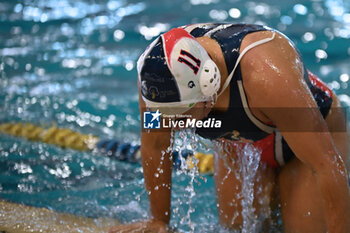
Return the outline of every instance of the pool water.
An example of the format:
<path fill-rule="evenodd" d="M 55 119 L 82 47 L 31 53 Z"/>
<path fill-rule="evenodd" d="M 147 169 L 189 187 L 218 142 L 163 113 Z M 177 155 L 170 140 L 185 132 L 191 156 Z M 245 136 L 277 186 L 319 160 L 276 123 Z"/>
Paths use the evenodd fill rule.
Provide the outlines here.
<path fill-rule="evenodd" d="M 51 0 L 11 1 L 0 1 L 0 122 L 28 122 L 48 127 L 54 124 L 83 133 L 130 142 L 140 142 L 140 120 L 138 106 L 136 60 L 153 38 L 173 27 L 200 22 L 212 22 L 259 23 L 278 29 L 292 39 L 300 51 L 308 69 L 320 76 L 339 96 L 349 115 L 350 97 L 350 2 L 337 0 L 292 1 L 282 1 L 206 0 L 150 0 L 146 1 L 130 0 L 97 0 L 55 1 Z M 149 217 L 148 201 L 143 182 L 142 169 L 139 165 L 122 162 L 103 156 L 96 152 L 80 152 L 0 134 L 0 198 L 20 203 L 91 217 L 114 217 L 124 222 Z M 173 174 L 173 206 L 178 206 L 170 224 L 183 231 L 191 231 L 188 221 L 181 221 L 191 207 L 196 211 L 189 216 L 195 232 L 219 232 L 218 221 L 213 177 L 205 175 L 193 183 L 195 195 L 189 207 L 188 200 L 191 194 L 186 189 L 191 183 L 191 176 L 184 174 Z"/>

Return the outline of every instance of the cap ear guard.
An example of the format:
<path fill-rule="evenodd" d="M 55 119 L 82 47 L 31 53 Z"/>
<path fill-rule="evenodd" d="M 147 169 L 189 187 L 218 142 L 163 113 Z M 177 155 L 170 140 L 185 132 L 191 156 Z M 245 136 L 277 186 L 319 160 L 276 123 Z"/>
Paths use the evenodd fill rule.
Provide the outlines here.
<path fill-rule="evenodd" d="M 164 45 L 164 49 L 166 52 L 167 63 L 172 73 L 176 79 L 182 97 L 180 102 L 188 102 L 186 101 L 197 102 L 205 101 L 216 94 L 220 86 L 220 82 L 221 76 L 218 68 L 214 61 L 210 57 L 208 53 L 202 45 L 189 33 L 185 30 L 180 28 L 176 28 L 163 35 Z"/>
<path fill-rule="evenodd" d="M 220 86 L 221 76 L 218 68 L 214 61 L 210 59 L 207 59 L 203 65 L 202 72 L 201 70 L 199 81 L 202 94 L 206 97 L 210 97 L 216 94 Z"/>

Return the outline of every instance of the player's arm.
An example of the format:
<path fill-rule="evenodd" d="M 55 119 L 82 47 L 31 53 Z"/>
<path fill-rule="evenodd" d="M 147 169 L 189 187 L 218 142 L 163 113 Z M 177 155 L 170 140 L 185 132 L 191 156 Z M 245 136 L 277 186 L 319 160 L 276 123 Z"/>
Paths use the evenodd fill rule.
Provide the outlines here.
<path fill-rule="evenodd" d="M 305 82 L 302 77 L 303 73 L 302 64 L 298 55 L 292 45 L 285 38 L 280 35 L 276 35 L 276 38 L 270 42 L 259 46 L 248 52 L 242 60 L 241 66 L 243 71 L 244 81 L 249 103 L 261 109 L 261 113 L 274 123 L 280 131 L 295 154 L 300 160 L 312 169 L 316 176 L 323 201 L 325 214 L 327 221 L 328 232 L 350 232 L 349 220 L 350 212 L 350 197 L 348 184 L 346 167 L 341 156 L 337 150 L 323 118 L 319 111 L 315 102 Z M 290 111 L 285 110 L 290 107 Z M 245 70 L 249 71 L 244 73 Z"/>
<path fill-rule="evenodd" d="M 109 230 L 110 233 L 117 232 L 158 232 L 160 233 L 171 232 L 167 226 L 170 219 L 171 191 L 172 159 L 170 153 L 164 153 L 170 145 L 170 131 L 166 131 L 163 129 L 155 129 L 147 132 L 142 129 L 141 134 L 141 144 L 142 164 L 145 184 L 150 202 L 150 207 L 152 218 L 146 221 L 117 226 L 113 227 Z M 141 118 L 141 122 L 143 122 L 143 112 L 146 111 L 146 106 L 140 94 L 139 101 L 139 106 Z"/>
<path fill-rule="evenodd" d="M 171 186 L 172 168 L 172 161 L 171 154 L 167 150 L 170 145 L 170 130 L 162 129 L 154 129 L 147 132 L 146 130 L 142 130 L 141 135 L 141 145 L 142 163 L 145 183 L 150 202 L 150 208 L 152 216 L 155 220 L 159 220 L 167 224 L 169 223 L 170 217 Z M 146 109 L 145 103 L 140 96 L 139 103 L 141 118 L 141 122 L 143 122 L 143 113 Z"/>

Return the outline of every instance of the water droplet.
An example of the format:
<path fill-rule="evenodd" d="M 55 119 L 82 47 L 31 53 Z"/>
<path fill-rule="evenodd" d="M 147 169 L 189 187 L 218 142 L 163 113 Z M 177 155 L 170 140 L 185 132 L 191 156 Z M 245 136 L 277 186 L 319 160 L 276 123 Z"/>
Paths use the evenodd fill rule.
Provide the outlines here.
<path fill-rule="evenodd" d="M 294 12 L 300 15 L 306 15 L 308 11 L 307 7 L 301 4 L 296 4 L 293 8 Z"/>
<path fill-rule="evenodd" d="M 327 51 L 325 51 L 321 49 L 317 49 L 315 52 L 315 56 L 320 59 L 326 59 L 328 56 L 326 52 Z"/>
<path fill-rule="evenodd" d="M 230 18 L 231 17 L 236 19 L 239 18 L 241 15 L 241 11 L 239 9 L 235 8 L 231 8 L 229 11 Z"/>
<path fill-rule="evenodd" d="M 344 73 L 345 74 L 341 74 L 340 76 L 340 80 L 343 82 L 348 82 L 349 80 L 349 75 Z"/>
<path fill-rule="evenodd" d="M 306 43 L 312 41 L 316 39 L 316 35 L 314 33 L 310 32 L 306 32 L 303 36 L 302 39 L 304 43 Z"/>
<path fill-rule="evenodd" d="M 122 40 L 125 36 L 125 35 L 124 31 L 118 29 L 114 31 L 113 36 L 115 41 L 117 41 L 117 42 Z"/>

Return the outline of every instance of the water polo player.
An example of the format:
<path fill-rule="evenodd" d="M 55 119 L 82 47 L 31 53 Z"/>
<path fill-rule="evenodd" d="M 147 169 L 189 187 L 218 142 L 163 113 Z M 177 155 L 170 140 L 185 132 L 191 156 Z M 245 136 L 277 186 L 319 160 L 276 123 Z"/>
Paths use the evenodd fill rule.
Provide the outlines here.
<path fill-rule="evenodd" d="M 281 205 L 284 232 L 350 232 L 350 199 L 347 175 L 348 137 L 345 115 L 338 111 L 341 107 L 338 98 L 323 82 L 306 69 L 298 53 L 290 40 L 279 32 L 263 26 L 236 24 L 196 24 L 173 29 L 157 38 L 141 56 L 138 62 L 138 81 L 140 93 L 140 114 L 150 109 L 165 114 L 185 114 L 197 119 L 217 118 L 222 121 L 221 129 L 197 129 L 197 133 L 203 137 L 229 144 L 250 142 L 261 150 L 261 163 L 268 167 L 260 170 L 261 179 L 257 181 L 263 188 L 261 193 L 269 204 L 276 195 Z M 143 131 L 141 137 L 142 162 L 146 188 L 149 192 L 150 206 L 152 216 L 150 220 L 112 228 L 110 232 L 137 231 L 166 232 L 170 217 L 172 161 L 169 154 L 161 155 L 170 146 L 170 129 L 158 131 Z M 240 180 L 235 176 L 233 170 L 238 169 L 239 163 L 226 164 L 225 159 L 236 159 L 235 149 L 223 156 L 217 155 L 214 160 L 214 175 L 217 195 L 220 223 L 227 228 L 236 229 L 242 224 L 241 207 L 238 199 L 240 190 Z M 256 203 L 256 215 L 259 216 L 259 203 Z"/>

